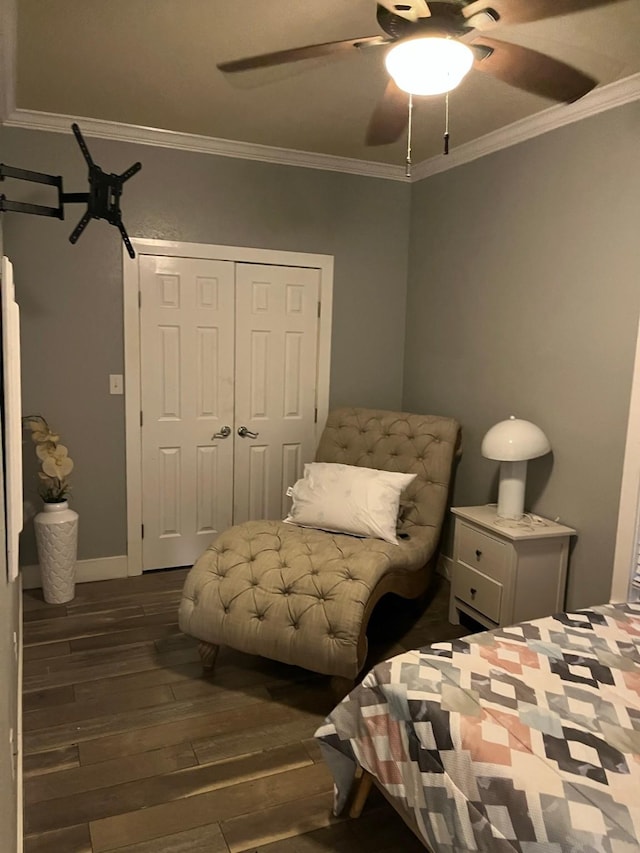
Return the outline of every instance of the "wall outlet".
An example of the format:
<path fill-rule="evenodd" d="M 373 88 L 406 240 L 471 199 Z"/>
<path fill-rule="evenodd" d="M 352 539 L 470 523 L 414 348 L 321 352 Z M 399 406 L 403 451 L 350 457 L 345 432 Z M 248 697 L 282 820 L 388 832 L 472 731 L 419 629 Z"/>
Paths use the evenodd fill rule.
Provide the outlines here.
<path fill-rule="evenodd" d="M 110 394 L 115 395 L 123 395 L 123 375 L 119 374 L 111 374 L 109 377 L 109 384 Z"/>

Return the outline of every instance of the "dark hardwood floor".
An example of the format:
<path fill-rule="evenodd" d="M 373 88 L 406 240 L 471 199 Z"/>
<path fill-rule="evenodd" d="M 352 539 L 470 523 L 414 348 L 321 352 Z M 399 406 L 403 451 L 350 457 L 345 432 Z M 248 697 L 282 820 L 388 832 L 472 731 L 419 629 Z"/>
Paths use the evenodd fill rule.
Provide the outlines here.
<path fill-rule="evenodd" d="M 177 625 L 177 607 L 186 570 L 173 570 L 134 578 L 77 585 L 75 599 L 67 605 L 45 605 L 39 589 L 24 592 L 24 747 L 25 853 L 283 853 L 356 853 L 417 853 L 424 849 L 378 792 L 371 795 L 360 820 L 336 819 L 331 816 L 332 781 L 312 734 L 335 703 L 327 677 L 223 648 L 213 679 L 203 678 L 195 641 L 181 634 Z M 404 650 L 467 633 L 447 622 L 448 582 L 436 577 L 431 602 L 419 617 L 413 604 L 389 596 L 380 603 L 370 627 L 371 664 Z"/>

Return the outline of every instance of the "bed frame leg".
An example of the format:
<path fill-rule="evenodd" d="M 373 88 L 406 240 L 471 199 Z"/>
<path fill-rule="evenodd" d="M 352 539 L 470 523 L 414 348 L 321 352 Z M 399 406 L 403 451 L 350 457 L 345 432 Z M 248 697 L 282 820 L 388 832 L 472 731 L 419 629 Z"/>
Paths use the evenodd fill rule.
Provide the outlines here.
<path fill-rule="evenodd" d="M 373 783 L 373 776 L 368 772 L 363 770 L 362 776 L 358 782 L 353 800 L 350 809 L 349 814 L 350 818 L 356 819 L 360 817 L 362 811 L 372 787 Z"/>
<path fill-rule="evenodd" d="M 215 666 L 216 660 L 220 646 L 203 641 L 198 644 L 198 650 L 201 660 L 203 668 L 206 674 L 212 674 Z"/>

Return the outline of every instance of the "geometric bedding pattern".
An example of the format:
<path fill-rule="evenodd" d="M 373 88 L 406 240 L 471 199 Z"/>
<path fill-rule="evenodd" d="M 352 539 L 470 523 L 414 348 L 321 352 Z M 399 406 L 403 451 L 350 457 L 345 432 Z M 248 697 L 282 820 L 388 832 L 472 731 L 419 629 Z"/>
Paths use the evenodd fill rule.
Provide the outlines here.
<path fill-rule="evenodd" d="M 357 765 L 373 774 L 428 847 L 440 853 L 468 851 L 540 853 L 637 853 L 640 848 L 640 604 L 603 605 L 486 632 L 402 654 L 377 666 L 334 710 L 316 734 L 336 782 L 335 812 L 339 813 L 345 805 Z"/>

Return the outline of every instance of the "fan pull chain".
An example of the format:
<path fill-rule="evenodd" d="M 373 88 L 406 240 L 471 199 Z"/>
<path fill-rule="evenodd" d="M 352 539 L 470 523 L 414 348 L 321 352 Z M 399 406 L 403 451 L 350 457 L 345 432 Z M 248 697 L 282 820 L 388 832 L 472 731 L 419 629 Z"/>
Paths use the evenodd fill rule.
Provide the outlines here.
<path fill-rule="evenodd" d="M 412 120 L 413 104 L 412 95 L 409 93 L 408 114 L 408 122 L 407 147 L 406 168 L 405 173 L 406 177 L 411 177 L 411 149 L 412 127 Z"/>
<path fill-rule="evenodd" d="M 449 155 L 449 94 L 447 91 L 445 98 L 445 122 L 444 145 L 444 155 Z"/>

